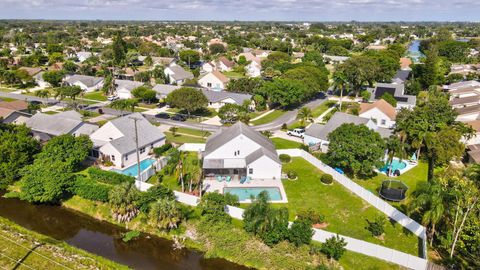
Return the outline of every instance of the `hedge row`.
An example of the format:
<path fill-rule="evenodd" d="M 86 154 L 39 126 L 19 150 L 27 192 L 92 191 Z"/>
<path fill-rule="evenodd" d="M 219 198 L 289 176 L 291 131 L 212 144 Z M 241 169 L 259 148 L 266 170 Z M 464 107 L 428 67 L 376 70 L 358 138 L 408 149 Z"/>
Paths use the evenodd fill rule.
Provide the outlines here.
<path fill-rule="evenodd" d="M 113 186 L 100 183 L 87 178 L 82 176 L 77 176 L 75 184 L 73 188 L 73 192 L 77 195 L 83 198 L 95 201 L 108 202 L 108 195 Z"/>
<path fill-rule="evenodd" d="M 126 182 L 134 182 L 135 178 L 133 177 L 110 171 L 105 171 L 101 169 L 94 167 L 90 167 L 87 171 L 91 179 L 97 181 L 102 182 L 108 184 L 115 185 L 120 184 Z"/>

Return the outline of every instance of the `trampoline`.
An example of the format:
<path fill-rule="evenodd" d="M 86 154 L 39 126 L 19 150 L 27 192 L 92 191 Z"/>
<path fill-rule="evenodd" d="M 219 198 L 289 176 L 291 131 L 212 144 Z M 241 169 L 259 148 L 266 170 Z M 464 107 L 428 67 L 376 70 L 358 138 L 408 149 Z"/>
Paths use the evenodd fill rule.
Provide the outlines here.
<path fill-rule="evenodd" d="M 382 182 L 382 185 L 379 192 L 380 197 L 387 200 L 397 202 L 401 201 L 405 199 L 407 190 L 408 190 L 408 186 L 401 181 L 397 180 L 393 180 L 389 179 L 391 180 L 386 180 Z"/>

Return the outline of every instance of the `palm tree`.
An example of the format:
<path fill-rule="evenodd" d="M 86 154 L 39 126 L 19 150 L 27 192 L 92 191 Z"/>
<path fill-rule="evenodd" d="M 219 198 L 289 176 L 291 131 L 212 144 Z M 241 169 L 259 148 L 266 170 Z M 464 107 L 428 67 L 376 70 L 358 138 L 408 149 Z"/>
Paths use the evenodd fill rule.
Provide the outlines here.
<path fill-rule="evenodd" d="M 40 98 L 44 98 L 46 103 L 46 101 L 47 101 L 50 94 L 49 90 L 45 89 L 43 90 L 39 90 L 35 92 L 35 96 L 39 97 Z"/>
<path fill-rule="evenodd" d="M 313 121 L 313 116 L 312 111 L 310 108 L 306 107 L 302 107 L 298 112 L 297 116 L 298 117 L 296 118 L 301 120 L 301 124 L 304 128 L 305 127 L 305 123 L 309 121 Z"/>
<path fill-rule="evenodd" d="M 128 222 L 134 218 L 139 212 L 135 205 L 135 201 L 139 198 L 139 192 L 133 183 L 126 182 L 120 185 L 116 185 L 109 193 L 109 202 L 111 206 L 112 217 L 119 222 Z"/>
<path fill-rule="evenodd" d="M 186 166 L 184 166 L 186 159 L 186 153 L 182 151 L 180 151 L 179 154 L 179 161 L 175 169 L 175 174 L 178 178 L 181 184 L 182 192 L 186 191 L 185 190 L 185 187 L 184 178 L 186 171 Z"/>
<path fill-rule="evenodd" d="M 178 205 L 176 201 L 165 198 L 161 198 L 151 206 L 151 209 L 149 213 L 149 224 L 162 230 L 169 230 L 177 228 L 177 227 L 180 222 L 182 218 L 182 214 Z"/>
<path fill-rule="evenodd" d="M 342 106 L 343 92 L 348 84 L 346 77 L 343 73 L 339 72 L 335 72 L 333 76 L 333 83 L 332 85 L 335 90 L 341 89 L 340 90 L 340 97 L 339 104 L 340 102 L 339 109 L 341 112 Z"/>

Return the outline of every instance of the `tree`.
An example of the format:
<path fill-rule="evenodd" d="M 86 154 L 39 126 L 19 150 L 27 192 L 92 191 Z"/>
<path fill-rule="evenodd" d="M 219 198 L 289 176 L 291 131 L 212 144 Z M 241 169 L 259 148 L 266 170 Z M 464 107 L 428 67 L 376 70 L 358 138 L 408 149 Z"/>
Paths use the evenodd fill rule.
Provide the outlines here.
<path fill-rule="evenodd" d="M 385 221 L 386 221 L 384 216 L 378 216 L 372 221 L 371 221 L 367 219 L 367 225 L 366 229 L 371 232 L 373 236 L 378 237 L 382 235 L 384 233 L 385 229 Z"/>
<path fill-rule="evenodd" d="M 78 86 L 65 86 L 55 89 L 55 98 L 60 97 L 58 98 L 62 99 L 66 97 L 71 98 L 74 102 L 76 98 L 76 97 L 82 93 L 84 91 Z"/>
<path fill-rule="evenodd" d="M 154 227 L 156 227 L 161 230 L 169 230 L 177 228 L 178 224 L 181 223 L 182 215 L 179 204 L 173 199 L 161 198 L 151 206 L 151 209 L 148 215 L 149 219 L 149 224 Z"/>
<path fill-rule="evenodd" d="M 422 69 L 423 70 L 421 78 L 421 82 L 424 88 L 427 88 L 432 85 L 437 85 L 439 82 L 438 78 L 441 74 L 439 65 L 438 52 L 436 48 L 433 48 L 427 52 L 425 62 Z"/>
<path fill-rule="evenodd" d="M 109 203 L 111 207 L 112 217 L 118 222 L 128 222 L 132 220 L 139 212 L 136 206 L 136 202 L 139 198 L 139 192 L 134 183 L 126 182 L 119 185 L 114 186 L 112 190 L 109 193 Z"/>
<path fill-rule="evenodd" d="M 327 239 L 322 245 L 321 251 L 325 254 L 326 254 L 328 258 L 337 260 L 338 261 L 346 251 L 345 247 L 347 244 L 344 238 L 341 238 L 337 233 L 337 235 Z"/>
<path fill-rule="evenodd" d="M 383 164 L 382 160 L 385 147 L 385 142 L 378 133 L 363 125 L 343 124 L 328 135 L 329 145 L 328 154 L 331 165 L 345 169 L 349 171 L 356 176 L 371 176 L 374 168 L 382 166 Z"/>
<path fill-rule="evenodd" d="M 209 48 L 210 53 L 214 55 L 224 53 L 226 52 L 226 49 L 224 45 L 219 43 L 214 43 L 210 45 Z"/>
<path fill-rule="evenodd" d="M 58 62 L 63 62 L 64 60 L 64 58 L 63 53 L 57 52 L 55 52 L 49 55 L 49 64 L 54 64 Z"/>
<path fill-rule="evenodd" d="M 77 169 L 83 161 L 87 158 L 89 153 L 93 146 L 93 144 L 90 139 L 87 135 L 83 135 L 76 137 L 69 134 L 65 134 L 53 138 L 45 145 L 40 154 L 35 158 L 50 161 L 59 161 L 65 163 L 73 169 Z"/>
<path fill-rule="evenodd" d="M 124 111 L 128 110 L 132 112 L 136 111 L 135 110 L 135 108 L 138 104 L 138 100 L 136 99 L 119 99 L 110 103 L 110 107 L 117 110 L 120 110 L 122 115 Z"/>
<path fill-rule="evenodd" d="M 363 56 L 354 56 L 338 66 L 338 72 L 343 73 L 347 82 L 351 85 L 351 89 L 354 91 L 357 96 L 360 91 L 363 84 L 367 83 L 372 85 L 380 72 L 381 72 L 379 64 L 376 60 L 370 57 L 361 55 Z"/>
<path fill-rule="evenodd" d="M 40 151 L 40 143 L 30 135 L 31 130 L 23 125 L 20 126 L 8 124 L 0 124 L 0 189 L 5 189 L 10 184 L 21 176 L 21 169 L 27 165 L 32 163 L 34 155 Z"/>
<path fill-rule="evenodd" d="M 200 53 L 194 50 L 184 50 L 179 53 L 179 55 L 180 59 L 190 67 L 191 64 L 199 61 L 200 59 Z"/>
<path fill-rule="evenodd" d="M 35 96 L 41 98 L 43 98 L 47 100 L 50 95 L 50 91 L 46 89 L 42 90 L 39 90 L 35 91 Z"/>
<path fill-rule="evenodd" d="M 225 122 L 230 123 L 234 123 L 238 121 L 242 115 L 242 112 L 249 112 L 244 107 L 236 104 L 230 103 L 228 103 L 224 105 L 219 109 L 218 114 L 219 118 Z"/>
<path fill-rule="evenodd" d="M 336 71 L 333 75 L 333 81 L 332 85 L 335 91 L 340 89 L 340 92 L 339 109 L 341 112 L 342 108 L 343 93 L 348 85 L 347 76 L 346 78 L 345 74 L 339 71 L 338 72 Z"/>
<path fill-rule="evenodd" d="M 314 233 L 314 232 L 312 228 L 312 224 L 311 223 L 304 219 L 298 219 L 294 220 L 290 228 L 289 229 L 288 240 L 292 243 L 296 245 L 297 247 L 303 244 L 309 245 L 311 241 Z"/>
<path fill-rule="evenodd" d="M 78 68 L 76 64 L 72 61 L 66 61 L 63 65 L 63 72 L 67 74 L 74 74 L 77 70 Z"/>
<path fill-rule="evenodd" d="M 104 82 L 102 88 L 102 92 L 108 95 L 110 95 L 114 93 L 116 89 L 114 77 L 113 78 L 112 74 L 109 74 L 105 77 Z"/>
<path fill-rule="evenodd" d="M 384 100 L 395 108 L 397 105 L 397 101 L 393 95 L 387 92 L 386 92 L 381 96 L 381 100 L 382 99 Z"/>
<path fill-rule="evenodd" d="M 289 70 L 285 72 L 285 74 L 281 77 L 285 78 L 299 81 L 305 84 L 307 92 L 306 94 L 308 97 L 312 97 L 316 94 L 320 92 L 325 92 L 328 88 L 329 85 L 328 80 L 328 71 L 325 67 L 321 69 L 313 66 L 308 66 L 300 66 Z"/>
<path fill-rule="evenodd" d="M 231 92 L 241 93 L 254 94 L 258 91 L 258 89 L 263 85 L 263 81 L 259 78 L 252 78 L 244 77 L 246 78 L 242 78 L 231 80 L 230 79 L 227 85 L 227 90 Z"/>
<path fill-rule="evenodd" d="M 61 71 L 47 71 L 42 74 L 42 76 L 43 80 L 47 82 L 54 87 L 56 87 L 60 86 L 64 76 L 64 73 Z"/>
<path fill-rule="evenodd" d="M 126 53 L 127 49 L 126 44 L 122 37 L 120 32 L 117 32 L 113 39 L 112 50 L 113 48 L 113 63 L 117 66 L 123 65 L 123 64 L 126 59 Z"/>
<path fill-rule="evenodd" d="M 208 99 L 206 97 L 201 91 L 194 88 L 183 87 L 173 91 L 166 96 L 166 101 L 170 106 L 179 108 L 187 111 L 188 116 L 193 112 L 199 109 L 207 107 L 208 103 Z"/>
<path fill-rule="evenodd" d="M 277 104 L 282 107 L 287 107 L 297 105 L 307 100 L 308 96 L 306 86 L 301 82 L 294 80 L 283 78 L 277 78 L 270 82 L 266 82 L 259 90 L 263 97 L 268 97 L 270 103 Z"/>
<path fill-rule="evenodd" d="M 220 222 L 224 222 L 231 223 L 231 217 L 225 212 L 225 208 L 227 205 L 234 206 L 238 206 L 239 204 L 238 200 L 238 196 L 230 194 L 231 193 L 221 194 L 213 192 L 209 192 L 203 196 L 199 205 L 201 212 L 202 216 L 206 219 L 210 221 Z"/>
<path fill-rule="evenodd" d="M 156 100 L 156 92 L 153 90 L 145 86 L 141 86 L 132 90 L 132 95 L 136 98 L 140 99 L 144 102 L 146 101 L 150 103 L 151 102 L 155 100 Z"/>
<path fill-rule="evenodd" d="M 303 107 L 298 111 L 297 115 L 297 119 L 300 119 L 301 126 L 305 127 L 306 123 L 309 122 L 313 121 L 313 114 L 311 109 L 307 107 Z"/>

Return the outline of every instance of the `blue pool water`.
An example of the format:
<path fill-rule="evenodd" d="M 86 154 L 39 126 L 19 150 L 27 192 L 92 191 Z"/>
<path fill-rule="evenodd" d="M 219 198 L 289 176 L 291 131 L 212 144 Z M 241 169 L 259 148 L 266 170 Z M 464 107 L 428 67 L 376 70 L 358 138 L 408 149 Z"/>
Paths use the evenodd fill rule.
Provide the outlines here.
<path fill-rule="evenodd" d="M 398 159 L 393 159 L 393 160 L 391 164 L 392 165 L 388 164 L 384 166 L 384 167 L 379 170 L 382 172 L 386 172 L 389 167 L 390 166 L 391 166 L 391 171 L 393 172 L 398 169 L 399 170 L 405 169 L 407 165 L 406 162 L 402 161 L 401 161 Z"/>
<path fill-rule="evenodd" d="M 137 164 L 135 164 L 123 170 L 113 169 L 113 171 L 114 171 L 122 174 L 136 177 L 138 174 L 138 169 Z M 154 159 L 145 159 L 140 162 L 140 168 L 141 172 L 151 167 L 152 165 L 155 161 Z"/>
<path fill-rule="evenodd" d="M 251 200 L 251 196 L 257 197 L 262 191 L 266 191 L 269 195 L 270 201 L 278 201 L 282 200 L 282 197 L 279 188 L 275 187 L 252 187 L 248 188 L 238 187 L 225 187 L 223 191 L 225 192 L 223 193 L 228 193 L 239 196 L 239 201 Z"/>

